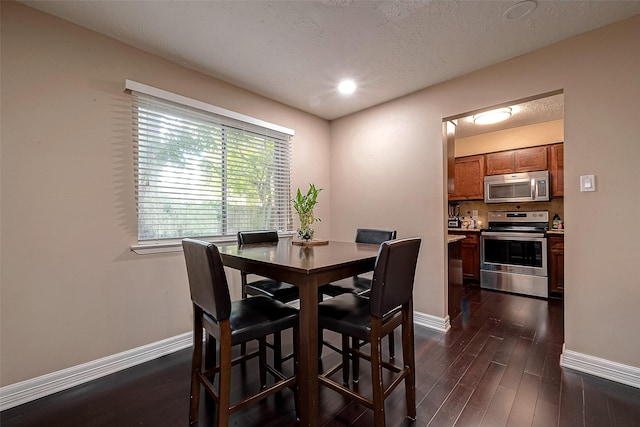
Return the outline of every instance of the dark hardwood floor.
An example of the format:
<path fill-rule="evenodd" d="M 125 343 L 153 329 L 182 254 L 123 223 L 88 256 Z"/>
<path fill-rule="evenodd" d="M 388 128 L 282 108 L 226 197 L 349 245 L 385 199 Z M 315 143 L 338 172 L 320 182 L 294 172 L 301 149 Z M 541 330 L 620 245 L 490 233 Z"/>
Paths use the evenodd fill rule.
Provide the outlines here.
<path fill-rule="evenodd" d="M 640 426 L 640 390 L 559 367 L 559 359 L 563 342 L 563 303 L 473 289 L 465 302 L 467 309 L 453 321 L 450 331 L 446 334 L 420 327 L 415 328 L 417 384 L 417 421 L 413 425 L 405 419 L 403 387 L 397 388 L 387 401 L 387 425 L 392 426 L 583 426 Z M 3 412 L 0 416 L 1 427 L 50 426 L 187 426 L 188 421 L 190 350 L 183 350 L 156 360 Z M 292 394 L 286 389 L 279 395 L 232 416 L 231 425 L 244 427 L 261 426 L 296 426 Z M 333 391 L 321 389 L 321 424 L 327 426 L 372 426 L 373 418 L 369 410 L 344 400 Z M 234 380 L 234 393 L 255 386 L 255 366 L 249 364 L 244 372 L 238 366 Z M 199 426 L 214 426 L 215 405 L 208 399 L 202 399 Z M 325 348 L 323 364 L 332 365 L 337 359 L 335 354 Z M 367 370 L 362 368 L 361 390 L 367 390 L 369 383 Z"/>

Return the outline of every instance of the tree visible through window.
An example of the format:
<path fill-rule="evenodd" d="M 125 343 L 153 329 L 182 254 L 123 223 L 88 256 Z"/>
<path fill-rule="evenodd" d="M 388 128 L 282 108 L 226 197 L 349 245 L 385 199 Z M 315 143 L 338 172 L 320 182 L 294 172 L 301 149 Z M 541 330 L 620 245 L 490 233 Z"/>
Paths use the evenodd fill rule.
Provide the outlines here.
<path fill-rule="evenodd" d="M 142 241 L 196 237 L 213 237 L 234 236 L 239 230 L 272 229 L 287 231 L 291 230 L 290 191 L 290 137 L 286 134 L 181 105 L 132 91 L 134 102 L 134 128 L 136 147 L 136 189 L 138 221 L 138 240 Z"/>

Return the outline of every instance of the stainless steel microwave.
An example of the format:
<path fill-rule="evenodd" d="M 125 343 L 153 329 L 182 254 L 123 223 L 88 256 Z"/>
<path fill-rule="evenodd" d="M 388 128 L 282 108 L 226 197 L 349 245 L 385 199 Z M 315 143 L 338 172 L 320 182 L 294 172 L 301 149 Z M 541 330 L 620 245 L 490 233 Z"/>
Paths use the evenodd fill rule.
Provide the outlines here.
<path fill-rule="evenodd" d="M 549 201 L 550 197 L 549 192 L 549 171 L 537 171 L 533 172 L 518 173 L 499 175 L 485 176 L 484 181 L 484 203 L 532 202 L 530 201 Z"/>

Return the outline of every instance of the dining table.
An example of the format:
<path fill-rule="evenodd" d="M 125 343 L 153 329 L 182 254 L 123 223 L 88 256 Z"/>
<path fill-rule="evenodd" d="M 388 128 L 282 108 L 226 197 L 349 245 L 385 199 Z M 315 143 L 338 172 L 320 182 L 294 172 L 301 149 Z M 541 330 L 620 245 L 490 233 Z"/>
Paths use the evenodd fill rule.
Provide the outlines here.
<path fill-rule="evenodd" d="M 317 426 L 319 422 L 318 339 L 318 317 L 319 287 L 331 282 L 373 270 L 380 246 L 377 244 L 331 241 L 305 245 L 284 237 L 276 243 L 263 243 L 243 245 L 232 244 L 219 246 L 219 249 L 224 266 L 298 286 L 300 303 L 299 314 L 298 379 L 300 404 L 299 411 L 300 425 L 305 426 Z"/>

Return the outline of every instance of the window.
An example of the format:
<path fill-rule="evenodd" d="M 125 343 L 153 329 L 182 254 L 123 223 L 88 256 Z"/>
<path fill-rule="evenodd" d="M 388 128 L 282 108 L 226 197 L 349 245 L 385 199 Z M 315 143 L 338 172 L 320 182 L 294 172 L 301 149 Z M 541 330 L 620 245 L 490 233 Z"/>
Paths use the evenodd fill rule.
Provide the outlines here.
<path fill-rule="evenodd" d="M 144 242 L 192 237 L 218 237 L 235 236 L 238 231 L 257 229 L 291 230 L 290 181 L 291 148 L 290 137 L 293 131 L 127 80 L 127 89 L 131 90 L 133 105 L 137 215 L 138 219 L 138 241 Z"/>

